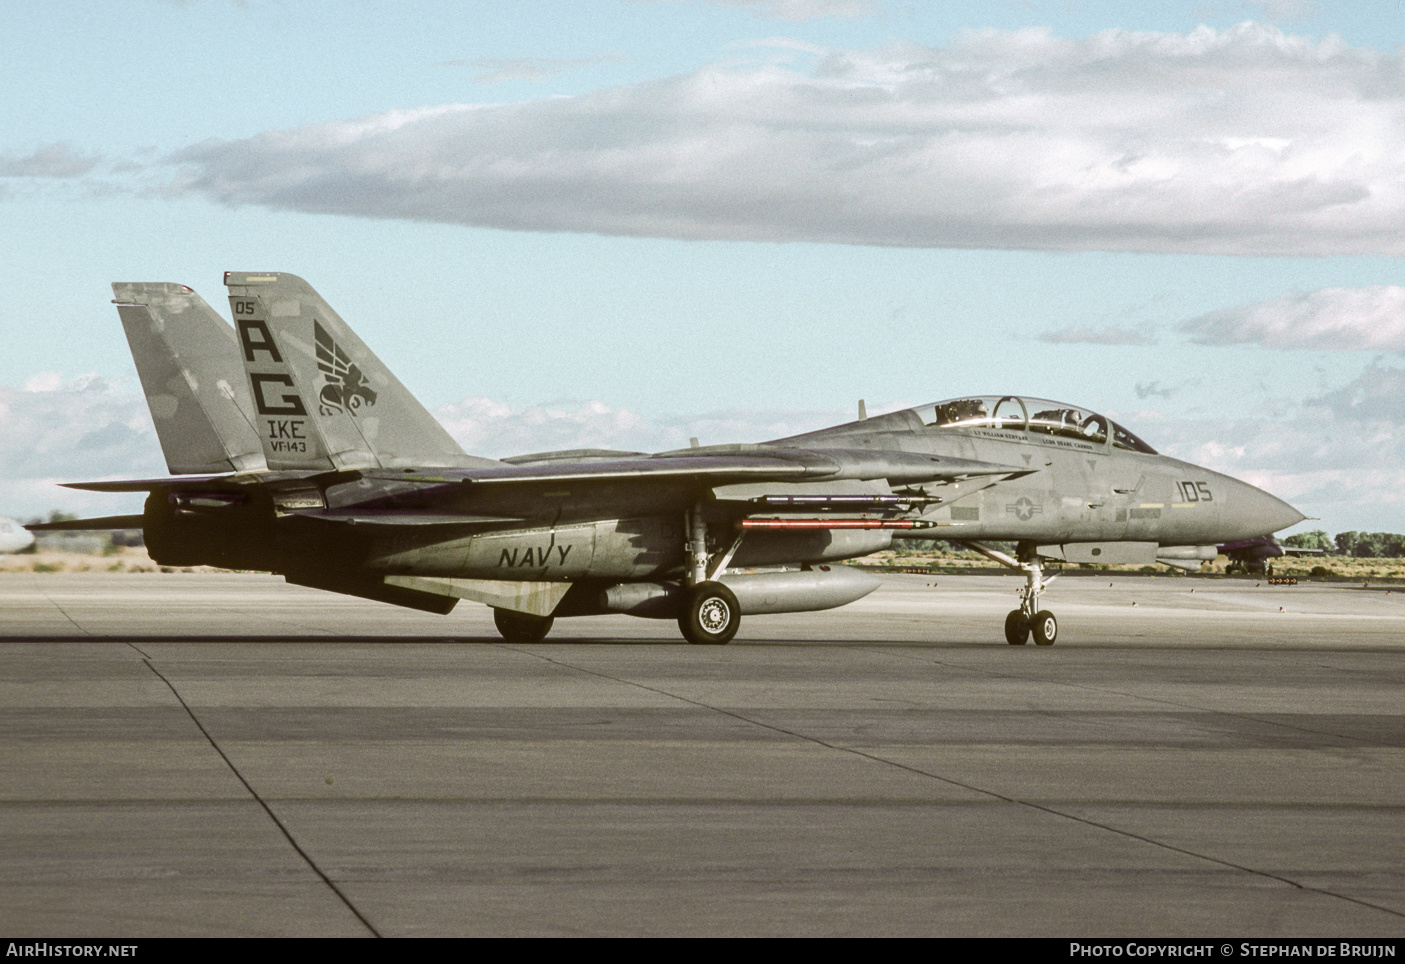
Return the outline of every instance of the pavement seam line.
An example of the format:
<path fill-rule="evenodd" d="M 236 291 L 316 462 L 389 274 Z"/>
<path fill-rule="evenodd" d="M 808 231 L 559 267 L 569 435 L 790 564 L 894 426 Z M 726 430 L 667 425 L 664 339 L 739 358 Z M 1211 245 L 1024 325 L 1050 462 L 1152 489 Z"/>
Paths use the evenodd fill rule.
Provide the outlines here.
<path fill-rule="evenodd" d="M 36 586 L 36 591 L 57 610 L 81 633 L 85 636 L 89 636 L 93 635 L 83 627 L 57 602 L 46 592 L 38 586 L 37 575 L 34 579 Z"/>
<path fill-rule="evenodd" d="M 1345 895 L 1304 884 L 1288 878 L 1183 848 L 1094 820 L 953 779 L 910 765 L 855 748 L 830 743 L 818 738 L 794 731 L 639 682 L 622 678 L 555 659 L 543 654 L 502 646 L 507 649 L 573 670 L 638 688 L 734 718 L 740 721 L 840 752 L 847 753 L 1008 803 L 1065 819 L 1156 847 L 1252 875 L 1279 882 L 1296 889 L 1338 899 L 1405 919 L 1405 913 Z"/>
<path fill-rule="evenodd" d="M 1125 830 L 1028 801 L 1012 800 L 1017 803 L 1158 846 L 1164 848 L 1285 883 L 1295 888 L 1332 897 L 1400 917 L 1405 917 L 1405 913 L 1332 891 L 1304 884 L 1291 879 L 1188 850 Z M 1139 700 L 1264 724 L 1281 726 L 1286 729 L 1346 739 L 1339 735 L 1209 708 L 1204 708 L 1140 694 L 1134 694 L 1082 684 L 1059 681 L 1041 680 L 1072 688 L 1116 695 L 1130 699 Z M 885 650 L 879 650 L 889 655 L 996 678 L 1028 681 L 1029 677 L 1018 674 L 994 672 L 936 660 L 922 660 Z M 980 788 L 968 788 L 989 793 L 1002 799 L 1012 799 Z M 920 773 L 925 771 L 888 761 Z M 948 780 L 933 774 L 928 774 L 937 779 Z M 861 755 L 869 755 L 857 750 L 850 750 Z M 947 780 L 957 785 L 966 786 L 956 781 Z M 1387 744 L 1378 744 L 1387 748 L 1394 748 Z"/>
<path fill-rule="evenodd" d="M 169 679 L 156 668 L 149 658 L 142 658 L 145 664 L 170 690 L 187 714 L 229 769 L 269 817 L 293 849 L 366 929 L 375 937 L 380 938 L 381 934 L 299 844 L 291 833 L 269 805 L 256 791 L 208 731 Z"/>
<path fill-rule="evenodd" d="M 1398 744 L 1385 743 L 1323 730 L 1211 707 L 1204 707 L 1165 698 L 1126 692 L 1116 689 L 1060 680 L 1038 679 L 1034 682 L 1048 683 L 1091 692 L 1115 695 L 1130 699 L 1162 704 L 1166 706 L 1270 726 L 1281 727 L 1291 731 L 1329 737 L 1340 740 L 1353 740 L 1386 749 L 1400 749 Z M 1030 677 L 1020 674 L 995 672 L 945 662 L 939 659 L 923 660 L 886 650 L 878 650 L 893 656 L 941 666 L 948 669 L 957 669 L 999 679 L 1031 681 Z"/>

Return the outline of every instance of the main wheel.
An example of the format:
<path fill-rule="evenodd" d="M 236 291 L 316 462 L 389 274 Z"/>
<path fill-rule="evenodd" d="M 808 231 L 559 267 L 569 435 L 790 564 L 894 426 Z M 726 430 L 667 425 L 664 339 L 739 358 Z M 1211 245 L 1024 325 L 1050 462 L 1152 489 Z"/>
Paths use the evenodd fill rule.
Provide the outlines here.
<path fill-rule="evenodd" d="M 1045 610 L 1035 614 L 1032 627 L 1035 644 L 1041 646 L 1052 646 L 1057 638 L 1058 628 L 1056 619 L 1051 611 Z"/>
<path fill-rule="evenodd" d="M 1026 645 L 1030 632 L 1030 625 L 1020 610 L 1012 610 L 1007 616 L 1005 622 L 1005 637 L 1010 645 Z"/>
<path fill-rule="evenodd" d="M 507 641 L 521 643 L 538 643 L 547 636 L 554 622 L 554 617 L 544 617 L 498 608 L 494 608 L 494 621 L 500 633 Z"/>
<path fill-rule="evenodd" d="M 698 584 L 690 591 L 683 614 L 679 618 L 679 624 L 682 634 L 690 643 L 719 645 L 728 643 L 734 636 L 739 626 L 740 618 L 740 607 L 733 592 L 720 582 L 709 581 Z"/>

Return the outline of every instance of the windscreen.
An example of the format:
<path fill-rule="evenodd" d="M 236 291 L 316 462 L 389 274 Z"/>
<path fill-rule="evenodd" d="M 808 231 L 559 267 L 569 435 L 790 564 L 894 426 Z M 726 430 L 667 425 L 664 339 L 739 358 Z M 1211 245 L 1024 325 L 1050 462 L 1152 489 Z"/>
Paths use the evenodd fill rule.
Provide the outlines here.
<path fill-rule="evenodd" d="M 1155 450 L 1133 433 L 1102 415 L 1082 407 L 1056 401 L 1013 396 L 977 396 L 946 400 L 912 410 L 931 428 L 987 428 L 1024 431 L 1032 433 L 1074 439 L 1096 445 L 1105 445 L 1111 437 L 1112 446 L 1155 455 Z"/>

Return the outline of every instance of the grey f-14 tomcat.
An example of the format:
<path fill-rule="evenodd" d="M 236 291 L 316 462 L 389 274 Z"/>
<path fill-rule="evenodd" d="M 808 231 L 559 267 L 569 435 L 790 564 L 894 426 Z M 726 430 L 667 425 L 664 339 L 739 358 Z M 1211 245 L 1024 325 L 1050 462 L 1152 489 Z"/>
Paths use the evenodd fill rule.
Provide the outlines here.
<path fill-rule="evenodd" d="M 289 582 L 440 613 L 466 598 L 494 607 L 497 626 L 509 641 L 540 641 L 557 617 L 615 613 L 676 620 L 690 643 L 727 643 L 744 615 L 828 609 L 862 598 L 879 584 L 875 576 L 831 563 L 888 548 L 894 538 L 942 538 L 976 550 L 1026 575 L 1021 606 L 1004 620 L 1007 642 L 1053 644 L 1058 621 L 1041 607 L 1046 561 L 1168 564 L 1192 569 L 1216 555 L 1215 545 L 1268 535 L 1305 518 L 1291 506 L 1249 484 L 1158 453 L 1124 427 L 1080 406 L 1011 395 L 952 399 L 766 443 L 708 446 L 655 454 L 604 450 L 549 452 L 496 461 L 468 455 L 307 283 L 290 273 L 226 273 L 234 328 L 187 286 L 114 283 L 116 302 L 172 478 L 74 484 L 89 491 L 149 492 L 143 514 L 49 525 L 44 528 L 141 528 L 156 562 L 273 571 Z M 985 544 L 994 539 L 1018 544 L 1013 557 Z"/>

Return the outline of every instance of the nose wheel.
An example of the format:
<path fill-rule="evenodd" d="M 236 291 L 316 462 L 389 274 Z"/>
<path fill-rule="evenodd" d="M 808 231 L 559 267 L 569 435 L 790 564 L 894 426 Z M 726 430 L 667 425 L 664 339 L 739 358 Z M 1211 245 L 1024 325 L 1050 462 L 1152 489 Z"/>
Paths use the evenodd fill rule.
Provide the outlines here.
<path fill-rule="evenodd" d="M 1031 625 L 1035 644 L 1041 646 L 1052 646 L 1057 638 L 1058 630 L 1057 620 L 1050 611 L 1044 610 L 1036 613 Z"/>
<path fill-rule="evenodd" d="M 1045 610 L 1036 613 L 1032 620 L 1021 610 L 1016 609 L 1007 614 L 1004 630 L 1007 642 L 1011 645 L 1025 645 L 1032 635 L 1036 646 L 1052 646 L 1056 640 L 1058 632 L 1058 626 L 1056 618 L 1051 611 Z"/>
<path fill-rule="evenodd" d="M 1024 613 L 1020 610 L 1016 609 L 1007 614 L 1004 627 L 1006 640 L 1011 645 L 1026 645 L 1030 634 L 1030 624 Z"/>

